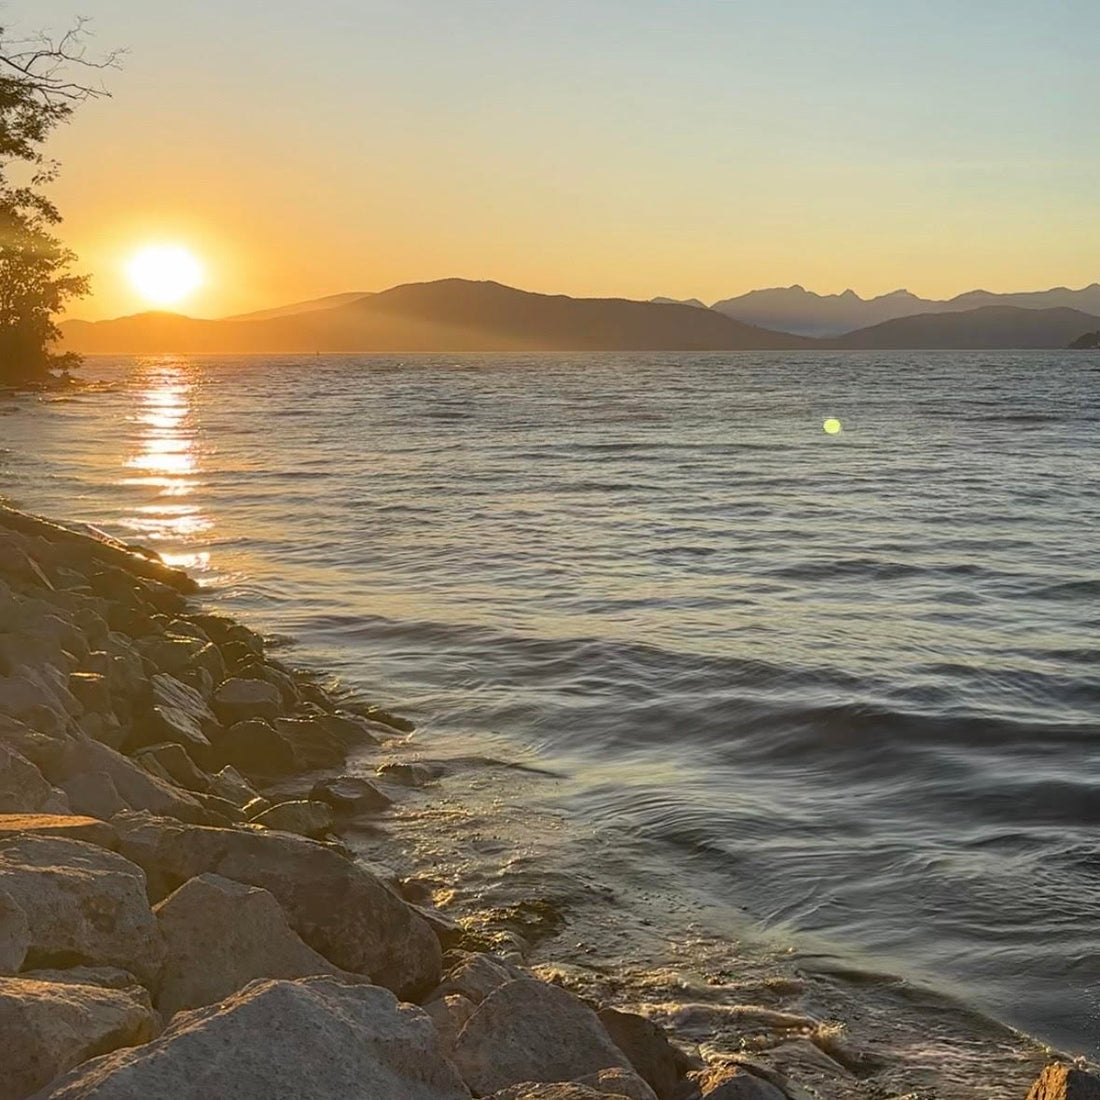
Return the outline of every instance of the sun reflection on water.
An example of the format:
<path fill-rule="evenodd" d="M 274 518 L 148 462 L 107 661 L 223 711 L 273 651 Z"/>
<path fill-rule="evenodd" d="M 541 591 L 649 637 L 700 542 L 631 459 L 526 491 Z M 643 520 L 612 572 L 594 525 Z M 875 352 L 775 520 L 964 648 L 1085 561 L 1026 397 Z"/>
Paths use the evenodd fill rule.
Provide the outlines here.
<path fill-rule="evenodd" d="M 199 502 L 180 499 L 192 496 L 201 485 L 200 452 L 192 409 L 193 381 L 189 367 L 176 361 L 148 363 L 135 396 L 139 406 L 130 419 L 136 429 L 137 450 L 126 459 L 125 466 L 132 473 L 120 482 L 141 495 L 143 501 L 132 508 L 129 523 L 140 538 L 155 545 L 166 562 L 190 568 L 208 569 L 210 555 L 189 545 L 212 527 L 212 519 L 203 513 Z"/>

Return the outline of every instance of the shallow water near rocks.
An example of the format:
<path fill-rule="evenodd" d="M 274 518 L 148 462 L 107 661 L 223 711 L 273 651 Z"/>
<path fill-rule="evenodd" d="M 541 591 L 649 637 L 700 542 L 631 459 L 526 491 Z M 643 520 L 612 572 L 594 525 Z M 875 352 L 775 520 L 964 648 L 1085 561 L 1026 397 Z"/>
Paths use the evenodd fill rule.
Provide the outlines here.
<path fill-rule="evenodd" d="M 683 967 L 715 974 L 730 967 L 761 982 L 800 970 L 827 1011 L 863 1004 L 880 1042 L 907 997 L 928 1018 L 947 1019 L 914 992 L 921 985 L 1072 1051 L 1096 1054 L 1100 869 L 1097 630 L 1100 625 L 1100 371 L 1094 355 L 1034 352 L 470 357 L 90 360 L 83 373 L 103 387 L 0 406 L 0 489 L 11 503 L 146 543 L 201 575 L 215 604 L 290 641 L 284 657 L 334 672 L 349 686 L 414 717 L 420 726 L 407 750 L 433 758 L 491 757 L 535 769 L 453 765 L 441 784 L 410 797 L 387 828 L 410 843 L 409 870 L 440 862 L 460 883 L 456 906 L 551 893 L 571 920 L 553 953 L 594 969 Z M 847 985 L 839 970 L 898 974 L 910 983 Z M 842 420 L 837 436 L 822 431 L 827 416 Z"/>

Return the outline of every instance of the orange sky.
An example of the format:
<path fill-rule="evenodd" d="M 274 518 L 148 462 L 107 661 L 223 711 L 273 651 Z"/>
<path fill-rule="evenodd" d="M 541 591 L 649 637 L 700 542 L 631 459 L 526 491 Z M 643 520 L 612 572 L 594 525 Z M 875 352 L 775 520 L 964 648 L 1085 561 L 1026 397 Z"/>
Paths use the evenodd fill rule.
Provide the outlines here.
<path fill-rule="evenodd" d="M 148 241 L 179 242 L 203 258 L 208 281 L 179 308 L 197 315 L 224 315 L 322 295 L 456 275 L 578 295 L 699 297 L 708 302 L 759 287 L 797 282 L 824 293 L 851 287 L 866 296 L 902 287 L 937 298 L 978 287 L 1002 292 L 1100 280 L 1100 131 L 1092 116 L 1100 91 L 1094 44 L 1100 37 L 1100 4 L 1067 2 L 1043 8 L 1018 0 L 928 3 L 918 10 L 854 0 L 825 8 L 809 0 L 673 5 L 650 0 L 576 0 L 508 6 L 473 0 L 457 7 L 438 0 L 319 0 L 307 7 L 274 0 L 262 8 L 204 0 L 169 7 L 127 0 L 71 4 L 94 18 L 98 44 L 130 49 L 124 70 L 107 76 L 114 98 L 86 105 L 50 146 L 64 173 L 52 191 L 66 217 L 64 234 L 94 278 L 95 295 L 70 312 L 93 319 L 148 307 L 124 276 L 127 258 Z M 11 0 L 9 24 L 39 25 L 29 0 Z M 64 26 L 70 0 L 60 0 L 50 19 Z"/>

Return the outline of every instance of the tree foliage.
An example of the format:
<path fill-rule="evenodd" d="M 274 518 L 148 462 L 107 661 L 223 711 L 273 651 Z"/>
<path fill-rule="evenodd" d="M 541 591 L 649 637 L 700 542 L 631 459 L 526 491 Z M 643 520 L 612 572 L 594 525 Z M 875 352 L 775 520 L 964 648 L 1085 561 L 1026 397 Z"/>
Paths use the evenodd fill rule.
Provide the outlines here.
<path fill-rule="evenodd" d="M 98 61 L 88 58 L 85 48 L 85 26 L 81 21 L 58 41 L 44 36 L 29 40 L 11 40 L 0 27 L 0 382 L 23 383 L 45 380 L 52 370 L 70 368 L 78 357 L 54 353 L 52 346 L 60 335 L 54 319 L 68 300 L 88 292 L 88 278 L 71 272 L 74 256 L 53 233 L 62 216 L 42 190 L 56 175 L 57 166 L 45 157 L 42 146 L 53 128 L 66 121 L 81 101 L 106 94 L 102 87 L 75 79 L 71 73 L 114 66 L 116 55 Z"/>

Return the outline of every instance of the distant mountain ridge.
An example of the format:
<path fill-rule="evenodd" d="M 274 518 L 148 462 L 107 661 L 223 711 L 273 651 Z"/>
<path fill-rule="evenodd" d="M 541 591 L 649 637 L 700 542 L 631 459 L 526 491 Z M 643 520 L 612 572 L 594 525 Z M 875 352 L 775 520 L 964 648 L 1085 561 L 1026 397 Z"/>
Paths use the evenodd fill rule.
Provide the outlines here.
<path fill-rule="evenodd" d="M 706 308 L 615 299 L 583 299 L 532 293 L 489 282 L 447 279 L 428 283 L 406 284 L 375 294 L 339 296 L 233 318 L 205 321 L 176 314 L 148 313 L 99 322 L 69 321 L 61 325 L 64 348 L 78 352 L 126 354 L 205 353 L 256 354 L 577 351 L 687 351 L 788 349 L 812 346 L 812 340 L 750 326 Z"/>
<path fill-rule="evenodd" d="M 1100 314 L 1100 282 L 1077 290 L 1059 287 L 1043 291 L 998 294 L 982 290 L 971 291 L 946 300 L 923 299 L 904 289 L 865 300 L 850 289 L 840 294 L 819 295 L 797 284 L 789 287 L 754 290 L 742 295 L 715 302 L 710 308 L 745 323 L 778 331 L 813 337 L 833 337 L 904 317 L 935 313 L 958 312 L 987 307 L 1011 306 L 1026 309 L 1070 308 L 1089 314 Z"/>

